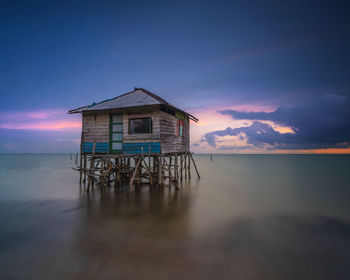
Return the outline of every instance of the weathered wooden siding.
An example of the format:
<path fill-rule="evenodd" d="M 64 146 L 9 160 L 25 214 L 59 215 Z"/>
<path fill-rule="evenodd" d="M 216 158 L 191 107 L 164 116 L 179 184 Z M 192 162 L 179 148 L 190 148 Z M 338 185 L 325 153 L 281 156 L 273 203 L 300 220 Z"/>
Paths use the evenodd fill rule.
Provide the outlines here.
<path fill-rule="evenodd" d="M 183 136 L 176 136 L 176 128 L 177 118 L 174 116 L 164 112 L 160 111 L 160 131 L 161 147 L 162 153 L 175 152 L 189 151 L 189 118 L 183 120 Z"/>
<path fill-rule="evenodd" d="M 190 140 L 189 135 L 189 120 L 187 117 L 183 122 L 183 136 L 176 136 L 176 128 L 177 118 L 170 114 L 163 112 L 158 109 L 151 112 L 123 112 L 123 143 L 160 143 L 161 153 L 189 151 L 189 144 Z M 109 145 L 110 140 L 109 136 L 110 132 L 109 124 L 110 120 L 110 116 L 109 112 L 104 114 L 83 114 L 82 120 L 83 142 L 93 142 L 108 143 Z M 148 117 L 152 117 L 152 134 L 128 134 L 129 117 Z"/>
<path fill-rule="evenodd" d="M 91 115 L 83 114 L 82 120 L 83 142 L 105 142 L 109 143 L 109 114 L 105 113 L 107 114 L 103 114 Z"/>
<path fill-rule="evenodd" d="M 140 143 L 138 142 L 146 143 L 159 142 L 160 138 L 160 127 L 159 118 L 160 112 L 161 111 L 157 110 L 149 113 L 124 113 L 123 116 L 123 142 L 126 143 Z M 139 118 L 148 117 L 152 117 L 152 134 L 129 134 L 128 132 L 129 120 L 128 122 L 130 116 L 130 118 L 134 118 L 141 117 Z"/>

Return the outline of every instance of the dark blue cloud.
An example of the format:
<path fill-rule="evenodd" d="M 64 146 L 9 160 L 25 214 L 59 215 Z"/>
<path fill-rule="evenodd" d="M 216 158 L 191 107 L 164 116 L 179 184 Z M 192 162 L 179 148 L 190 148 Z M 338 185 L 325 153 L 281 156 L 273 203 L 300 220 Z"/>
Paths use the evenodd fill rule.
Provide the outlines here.
<path fill-rule="evenodd" d="M 252 125 L 233 129 L 229 127 L 224 130 L 214 131 L 206 134 L 205 139 L 211 146 L 216 147 L 216 136 L 224 136 L 228 135 L 235 136 L 242 133 L 246 135 L 248 143 L 260 148 L 269 145 L 277 149 L 302 149 L 325 148 L 344 148 L 350 146 L 350 98 L 345 96 L 335 95 L 328 95 L 303 105 L 292 107 L 283 106 L 272 112 L 243 112 L 232 110 L 219 111 L 225 115 L 230 115 L 233 119 L 248 120 L 255 120 Z M 268 124 L 259 121 L 272 121 L 278 124 L 291 127 L 296 133 L 281 133 L 275 130 Z"/>
<path fill-rule="evenodd" d="M 205 134 L 205 139 L 211 147 L 216 147 L 216 136 L 236 136 L 242 133 L 246 135 L 247 139 L 247 143 L 252 145 L 256 147 L 263 148 L 267 144 L 277 146 L 286 146 L 288 143 L 288 146 L 294 146 L 296 141 L 294 135 L 290 133 L 282 134 L 275 130 L 268 124 L 256 121 L 251 125 L 246 127 L 232 128 L 228 127 L 224 130 L 219 130 L 215 131 Z M 227 148 L 225 145 L 225 151 Z M 234 146 L 231 148 L 234 149 Z M 221 147 L 218 148 L 221 149 Z"/>

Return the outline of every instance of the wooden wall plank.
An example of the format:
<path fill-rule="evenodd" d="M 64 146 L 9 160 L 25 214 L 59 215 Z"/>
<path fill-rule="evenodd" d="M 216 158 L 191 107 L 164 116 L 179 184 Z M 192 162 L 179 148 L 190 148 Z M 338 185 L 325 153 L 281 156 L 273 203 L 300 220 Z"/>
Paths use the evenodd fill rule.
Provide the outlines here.
<path fill-rule="evenodd" d="M 189 118 L 183 120 L 183 136 L 176 136 L 176 127 L 177 119 L 176 117 L 165 112 L 160 111 L 160 130 L 161 148 L 163 153 L 174 152 L 180 152 L 189 151 Z"/>
<path fill-rule="evenodd" d="M 109 114 L 105 113 L 106 114 L 90 115 L 85 115 L 83 114 L 82 120 L 83 142 L 105 142 L 109 143 Z"/>

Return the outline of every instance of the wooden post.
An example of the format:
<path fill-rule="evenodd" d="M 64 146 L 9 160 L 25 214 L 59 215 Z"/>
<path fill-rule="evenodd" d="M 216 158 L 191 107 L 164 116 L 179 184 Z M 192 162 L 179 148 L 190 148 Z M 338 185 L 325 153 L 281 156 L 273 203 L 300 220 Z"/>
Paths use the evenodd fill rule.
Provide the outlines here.
<path fill-rule="evenodd" d="M 121 168 L 120 170 L 121 182 L 124 182 L 126 177 L 126 159 L 124 158 L 120 158 L 120 162 Z"/>
<path fill-rule="evenodd" d="M 140 186 L 142 182 L 143 166 L 144 161 L 144 157 L 141 158 L 141 163 L 139 168 L 138 181 L 139 186 Z"/>
<path fill-rule="evenodd" d="M 180 161 L 181 159 L 180 164 L 180 172 L 181 176 L 180 174 L 181 182 L 182 184 L 183 180 L 183 153 L 181 153 L 180 156 Z"/>
<path fill-rule="evenodd" d="M 129 156 L 127 159 L 126 165 L 127 169 L 127 170 L 128 175 L 130 171 L 131 173 L 131 169 L 130 160 L 131 160 Z"/>
<path fill-rule="evenodd" d="M 135 178 L 135 177 L 137 173 L 142 160 L 142 157 L 140 157 L 135 167 L 134 173 L 133 174 L 130 180 L 130 183 L 129 184 L 131 188 L 134 182 Z"/>
<path fill-rule="evenodd" d="M 159 155 L 158 158 L 158 182 L 159 186 L 162 186 L 162 162 L 161 155 Z"/>
<path fill-rule="evenodd" d="M 96 146 L 96 142 L 95 140 L 93 146 L 92 155 L 90 161 L 90 166 L 88 182 L 87 192 L 89 192 L 90 188 L 90 184 L 92 187 L 93 183 L 93 179 L 95 166 L 94 162 L 95 150 Z"/>
<path fill-rule="evenodd" d="M 81 136 L 80 151 L 80 177 L 79 182 L 81 185 L 82 177 L 82 166 L 83 168 L 82 163 L 82 157 L 83 147 L 82 149 L 83 141 L 83 132 L 81 132 Z"/>
<path fill-rule="evenodd" d="M 198 178 L 200 178 L 200 176 L 196 165 L 191 153 L 190 152 L 190 156 L 191 158 L 196 171 Z"/>
<path fill-rule="evenodd" d="M 93 146 L 92 155 L 93 156 L 95 156 L 96 140 L 95 139 Z"/>
<path fill-rule="evenodd" d="M 90 167 L 89 174 L 88 183 L 87 192 L 89 192 L 90 188 L 90 187 L 93 183 L 93 176 L 95 167 L 94 162 L 94 157 L 91 157 L 90 160 Z"/>
<path fill-rule="evenodd" d="M 87 165 L 87 157 L 84 153 L 84 184 L 86 182 L 87 170 L 86 171 Z"/>
<path fill-rule="evenodd" d="M 121 168 L 119 167 L 121 167 L 120 163 L 119 158 L 117 158 L 115 159 L 116 165 L 116 173 L 115 177 L 116 176 L 115 180 L 119 182 L 120 182 L 121 177 L 120 174 Z"/>
<path fill-rule="evenodd" d="M 190 152 L 188 152 L 188 174 L 190 180 L 191 178 L 191 165 Z"/>
<path fill-rule="evenodd" d="M 185 176 L 185 180 L 187 180 L 187 152 L 185 152 L 184 155 L 184 166 Z"/>
<path fill-rule="evenodd" d="M 83 157 L 82 153 L 80 153 L 80 167 L 79 165 L 80 171 L 80 176 L 79 183 L 81 184 L 82 179 L 82 175 L 83 171 L 82 168 L 83 168 L 83 164 L 82 159 L 83 161 L 82 157 Z"/>
<path fill-rule="evenodd" d="M 148 148 L 148 166 L 149 178 L 149 182 L 151 188 L 153 184 L 152 175 L 151 160 L 151 145 L 149 145 Z"/>
<path fill-rule="evenodd" d="M 157 181 L 156 175 L 157 167 L 156 157 L 154 156 L 152 156 L 152 176 L 153 184 L 154 186 Z"/>
<path fill-rule="evenodd" d="M 101 170 L 100 174 L 99 178 L 100 176 L 100 180 L 101 192 L 102 190 L 103 185 L 104 187 L 105 181 L 105 162 L 103 159 L 101 162 Z"/>
<path fill-rule="evenodd" d="M 169 184 L 170 188 L 172 183 L 173 183 L 172 172 L 172 155 L 170 155 L 169 158 Z"/>
<path fill-rule="evenodd" d="M 178 188 L 178 178 L 179 180 L 178 171 L 178 157 L 176 152 L 175 155 L 175 164 L 174 166 L 175 170 L 174 174 L 175 172 L 174 176 L 175 174 L 175 187 Z"/>

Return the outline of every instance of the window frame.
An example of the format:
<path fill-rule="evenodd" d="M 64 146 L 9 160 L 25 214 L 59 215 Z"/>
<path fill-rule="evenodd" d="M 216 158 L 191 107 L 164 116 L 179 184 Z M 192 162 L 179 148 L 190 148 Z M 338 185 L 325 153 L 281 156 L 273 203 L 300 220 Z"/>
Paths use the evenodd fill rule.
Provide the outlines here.
<path fill-rule="evenodd" d="M 153 118 L 151 117 L 132 117 L 130 118 L 129 116 L 128 121 L 128 134 L 131 135 L 136 135 L 149 134 L 153 134 Z M 130 126 L 131 121 L 135 120 L 139 120 L 137 119 L 148 119 L 150 123 L 149 122 L 150 130 L 149 132 L 145 132 L 139 133 L 131 132 L 131 124 Z"/>
<path fill-rule="evenodd" d="M 176 136 L 181 137 L 185 136 L 184 135 L 184 121 L 181 119 L 177 119 L 176 128 Z"/>

